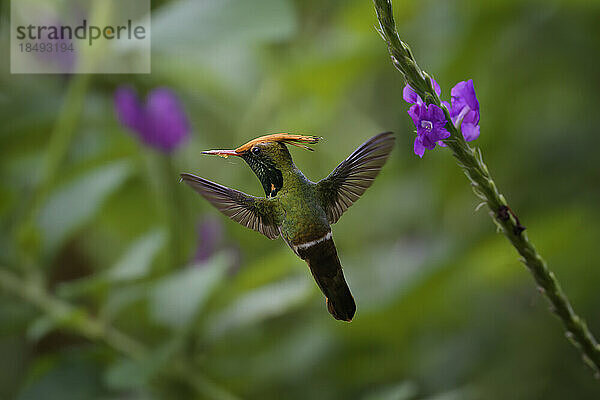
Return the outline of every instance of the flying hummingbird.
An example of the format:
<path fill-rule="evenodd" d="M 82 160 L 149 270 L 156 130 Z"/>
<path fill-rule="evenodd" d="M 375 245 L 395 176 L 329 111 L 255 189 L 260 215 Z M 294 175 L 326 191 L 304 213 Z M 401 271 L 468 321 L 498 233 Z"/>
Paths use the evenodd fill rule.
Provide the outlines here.
<path fill-rule="evenodd" d="M 259 137 L 233 150 L 210 150 L 202 154 L 240 157 L 249 165 L 260 181 L 265 192 L 266 198 L 255 197 L 191 174 L 183 173 L 180 177 L 221 212 L 233 220 L 272 239 L 281 236 L 297 256 L 306 261 L 317 284 L 325 296 L 327 308 L 335 319 L 351 322 L 357 308 L 343 274 L 342 268 L 332 237 L 331 225 L 338 221 L 341 216 L 371 185 L 386 161 L 394 145 L 395 138 L 390 131 L 376 135 L 364 143 L 334 169 L 327 177 L 316 183 L 307 179 L 294 163 L 286 145 L 292 145 L 313 151 L 308 145 L 317 143 L 320 137 L 280 133 Z"/>

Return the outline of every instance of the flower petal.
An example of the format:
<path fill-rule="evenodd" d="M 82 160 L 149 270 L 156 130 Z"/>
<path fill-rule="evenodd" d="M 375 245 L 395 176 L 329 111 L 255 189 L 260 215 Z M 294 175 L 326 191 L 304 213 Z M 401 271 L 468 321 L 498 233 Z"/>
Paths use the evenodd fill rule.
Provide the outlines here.
<path fill-rule="evenodd" d="M 441 88 L 440 86 L 435 79 L 431 78 L 431 81 L 435 92 L 439 97 L 441 94 Z"/>
<path fill-rule="evenodd" d="M 456 114 L 460 113 L 465 106 L 467 106 L 472 110 L 479 111 L 479 104 L 475 93 L 473 80 L 471 79 L 467 81 L 462 81 L 458 83 L 452 88 L 451 93 L 451 100 L 453 109 Z"/>
<path fill-rule="evenodd" d="M 408 113 L 411 117 L 415 126 L 419 127 L 420 123 L 419 121 L 420 121 L 421 110 L 423 106 L 418 104 L 415 104 L 409 108 Z"/>
<path fill-rule="evenodd" d="M 420 136 L 422 145 L 427 149 L 429 150 L 433 150 L 435 148 L 436 144 L 436 140 L 433 140 L 432 136 L 428 135 L 422 135 L 424 136 Z"/>
<path fill-rule="evenodd" d="M 403 92 L 403 99 L 407 102 L 412 104 L 416 104 L 422 101 L 421 100 L 420 98 L 414 90 L 408 84 L 404 87 Z"/>
<path fill-rule="evenodd" d="M 418 135 L 415 139 L 414 144 L 414 153 L 420 157 L 421 159 L 423 156 L 425 151 L 425 147 L 423 145 L 419 136 Z"/>
<path fill-rule="evenodd" d="M 440 129 L 439 128 L 436 132 L 436 135 L 432 137 L 433 139 L 437 141 L 445 139 L 451 136 L 450 132 L 448 131 L 444 128 Z"/>
<path fill-rule="evenodd" d="M 443 123 L 444 126 L 446 122 L 445 113 L 439 106 L 432 104 L 430 105 L 429 106 L 429 111 L 431 119 L 439 123 Z"/>
<path fill-rule="evenodd" d="M 477 125 L 469 123 L 465 123 L 463 122 L 461 129 L 463 136 L 464 137 L 466 141 L 470 141 L 474 140 L 478 138 L 480 133 L 480 129 L 479 125 Z"/>
<path fill-rule="evenodd" d="M 465 116 L 462 121 L 463 123 L 467 123 L 475 125 L 479 124 L 480 114 L 479 116 L 479 111 L 469 111 Z"/>
<path fill-rule="evenodd" d="M 422 156 L 421 153 L 426 149 L 432 150 L 440 140 L 450 137 L 450 134 L 445 127 L 447 123 L 444 112 L 439 106 L 432 104 L 428 105 L 424 104 L 414 104 L 408 112 L 417 128 L 417 137 L 414 144 L 415 154 Z"/>

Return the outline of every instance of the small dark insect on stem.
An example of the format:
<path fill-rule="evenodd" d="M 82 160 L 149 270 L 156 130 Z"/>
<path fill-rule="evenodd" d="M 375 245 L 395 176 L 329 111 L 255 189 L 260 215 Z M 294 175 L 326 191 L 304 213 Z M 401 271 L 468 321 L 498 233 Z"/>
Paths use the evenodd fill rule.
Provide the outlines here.
<path fill-rule="evenodd" d="M 497 218 L 502 221 L 506 222 L 512 215 L 515 221 L 515 225 L 513 228 L 513 233 L 518 236 L 527 228 L 520 223 L 519 219 L 512 209 L 507 205 L 501 205 L 498 210 L 496 214 Z"/>

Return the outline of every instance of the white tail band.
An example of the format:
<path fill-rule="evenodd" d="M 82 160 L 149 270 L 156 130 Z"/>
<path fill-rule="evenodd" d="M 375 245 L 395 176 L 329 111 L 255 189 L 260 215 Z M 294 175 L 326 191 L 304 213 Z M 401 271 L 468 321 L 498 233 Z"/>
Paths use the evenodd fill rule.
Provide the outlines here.
<path fill-rule="evenodd" d="M 329 240 L 332 238 L 332 233 L 330 230 L 327 234 L 320 238 L 294 246 L 297 251 L 298 249 L 303 250 L 311 247 L 324 241 Z"/>

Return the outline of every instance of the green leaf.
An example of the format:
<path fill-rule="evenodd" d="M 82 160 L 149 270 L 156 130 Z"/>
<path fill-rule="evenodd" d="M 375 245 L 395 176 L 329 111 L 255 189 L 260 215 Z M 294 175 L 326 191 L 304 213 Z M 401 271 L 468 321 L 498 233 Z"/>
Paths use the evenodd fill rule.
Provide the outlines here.
<path fill-rule="evenodd" d="M 221 254 L 212 258 L 208 263 L 193 265 L 166 277 L 159 281 L 154 288 L 150 298 L 150 314 L 155 321 L 163 325 L 173 328 L 182 328 L 189 324 L 195 315 L 202 307 L 213 291 L 225 277 L 227 270 L 231 263 L 228 254 Z"/>
<path fill-rule="evenodd" d="M 143 388 L 147 386 L 150 380 L 159 372 L 165 369 L 165 365 L 181 347 L 181 343 L 178 337 L 176 336 L 165 343 L 160 345 L 148 355 L 141 360 L 121 359 L 110 366 L 105 375 L 105 383 L 111 388 L 119 390 Z"/>
<path fill-rule="evenodd" d="M 414 383 L 410 382 L 402 382 L 397 384 L 380 388 L 379 388 L 363 397 L 363 400 L 408 400 L 412 399 L 416 396 L 418 392 L 417 387 Z"/>
<path fill-rule="evenodd" d="M 112 321 L 123 309 L 136 302 L 147 298 L 149 283 L 141 283 L 139 284 L 131 284 L 120 287 L 111 288 L 108 298 L 102 306 L 99 314 L 101 319 L 105 321 Z"/>
<path fill-rule="evenodd" d="M 149 271 L 153 261 L 156 255 L 165 244 L 166 240 L 166 235 L 163 229 L 155 229 L 134 242 L 124 255 L 121 258 L 107 273 L 109 280 L 114 281 L 121 281 L 137 279 L 146 276 Z"/>
<path fill-rule="evenodd" d="M 27 338 L 34 341 L 37 341 L 41 339 L 46 335 L 55 330 L 63 328 L 68 330 L 71 329 L 76 331 L 87 318 L 86 311 L 80 308 L 72 307 L 74 308 L 66 308 L 62 310 L 60 315 L 51 316 L 47 315 L 43 315 L 32 321 L 27 330 L 26 333 Z"/>
<path fill-rule="evenodd" d="M 49 316 L 44 315 L 32 321 L 32 322 L 29 326 L 26 333 L 27 338 L 34 341 L 38 341 L 47 334 L 55 329 L 58 325 L 57 321 Z"/>
<path fill-rule="evenodd" d="M 148 362 L 143 363 L 128 359 L 123 359 L 111 366 L 107 371 L 105 377 L 105 381 L 108 387 L 119 390 L 128 389 L 133 389 L 143 387 L 156 371 L 156 366 Z"/>
<path fill-rule="evenodd" d="M 44 208 L 41 210 L 38 221 L 44 242 L 44 248 L 46 253 L 55 251 L 69 236 L 95 216 L 108 196 L 120 186 L 131 173 L 131 166 L 126 162 L 120 161 L 96 169 L 89 173 L 76 179 L 57 189 L 50 197 Z"/>
<path fill-rule="evenodd" d="M 311 282 L 303 276 L 291 278 L 268 285 L 252 291 L 238 299 L 234 304 L 217 316 L 208 324 L 209 336 L 216 337 L 221 335 L 229 330 L 260 322 L 266 319 L 287 313 L 291 309 L 296 307 L 307 299 L 310 295 L 313 289 Z"/>
<path fill-rule="evenodd" d="M 101 396 L 102 390 L 100 383 L 97 377 L 100 372 L 98 366 L 91 363 L 85 359 L 85 355 L 76 355 L 62 354 L 52 364 L 50 369 L 29 383 L 15 398 L 19 400 L 67 400 L 96 399 Z M 37 358 L 37 363 L 44 360 Z"/>

